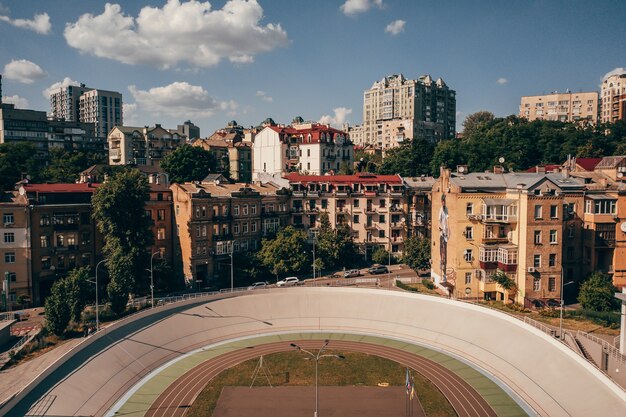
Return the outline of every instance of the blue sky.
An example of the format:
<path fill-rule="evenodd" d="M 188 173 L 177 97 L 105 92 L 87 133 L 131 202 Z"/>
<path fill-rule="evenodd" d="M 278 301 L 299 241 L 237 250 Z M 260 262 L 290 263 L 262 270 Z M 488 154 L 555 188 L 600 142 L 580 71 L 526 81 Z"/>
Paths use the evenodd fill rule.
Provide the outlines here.
<path fill-rule="evenodd" d="M 190 118 L 207 135 L 234 119 L 244 126 L 257 125 L 268 116 L 280 123 L 288 123 L 298 114 L 306 120 L 356 124 L 362 122 L 362 92 L 375 81 L 389 74 L 402 73 L 409 79 L 425 74 L 443 78 L 457 93 L 458 129 L 466 115 L 484 109 L 501 116 L 517 113 L 520 96 L 545 93 L 556 90 L 596 91 L 603 75 L 617 67 L 626 67 L 626 1 L 616 0 L 447 1 L 391 0 L 266 0 L 250 1 L 238 0 L 188 3 L 182 0 L 136 0 L 113 2 L 105 9 L 105 2 L 94 0 L 0 0 L 0 70 L 3 74 L 3 95 L 22 107 L 50 111 L 44 91 L 57 83 L 82 82 L 88 86 L 122 92 L 125 105 L 125 125 L 161 125 L 172 128 Z"/>

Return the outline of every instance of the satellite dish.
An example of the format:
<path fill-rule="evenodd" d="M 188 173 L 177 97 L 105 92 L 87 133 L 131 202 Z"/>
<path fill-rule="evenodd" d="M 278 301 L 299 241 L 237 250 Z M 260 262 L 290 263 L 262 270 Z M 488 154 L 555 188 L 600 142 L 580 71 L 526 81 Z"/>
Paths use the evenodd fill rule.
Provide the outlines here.
<path fill-rule="evenodd" d="M 621 223 L 620 228 L 622 232 L 626 233 L 626 222 L 622 222 L 624 223 Z"/>
<path fill-rule="evenodd" d="M 505 162 L 505 158 L 504 157 L 500 157 L 498 160 L 500 164 L 501 164 Z"/>
<path fill-rule="evenodd" d="M 464 173 L 465 171 L 465 167 L 461 166 L 458 168 L 458 172 L 460 173 Z"/>
<path fill-rule="evenodd" d="M 617 177 L 619 178 L 623 178 L 624 174 L 625 173 L 620 172 L 618 174 L 617 172 Z"/>

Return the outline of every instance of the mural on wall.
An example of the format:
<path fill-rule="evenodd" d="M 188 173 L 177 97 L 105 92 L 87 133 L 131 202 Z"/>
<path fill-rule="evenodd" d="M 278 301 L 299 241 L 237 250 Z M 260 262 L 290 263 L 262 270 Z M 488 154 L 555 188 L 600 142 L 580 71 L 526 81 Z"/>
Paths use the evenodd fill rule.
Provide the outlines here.
<path fill-rule="evenodd" d="M 441 283 L 444 284 L 447 282 L 447 276 L 446 272 L 447 266 L 447 244 L 449 236 L 448 211 L 446 204 L 446 197 L 445 193 L 442 193 L 441 198 L 441 207 L 439 213 L 439 239 L 440 259 Z"/>

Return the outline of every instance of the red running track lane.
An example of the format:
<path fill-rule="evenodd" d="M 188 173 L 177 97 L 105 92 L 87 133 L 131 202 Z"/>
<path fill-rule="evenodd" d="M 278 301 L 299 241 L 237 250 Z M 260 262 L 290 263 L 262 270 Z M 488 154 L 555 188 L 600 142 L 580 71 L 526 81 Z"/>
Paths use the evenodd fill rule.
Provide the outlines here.
<path fill-rule="evenodd" d="M 289 343 L 295 343 L 306 349 L 316 349 L 320 347 L 320 340 L 305 340 L 278 342 L 235 351 L 206 361 L 190 370 L 175 381 L 156 399 L 145 415 L 147 417 L 183 417 L 205 386 L 215 377 L 223 371 L 244 361 L 268 354 L 293 350 Z M 497 417 L 496 413 L 478 392 L 452 371 L 430 360 L 404 351 L 389 347 L 357 342 L 332 340 L 329 348 L 335 350 L 346 350 L 374 355 L 389 359 L 411 368 L 431 381 L 449 401 L 459 417 Z"/>

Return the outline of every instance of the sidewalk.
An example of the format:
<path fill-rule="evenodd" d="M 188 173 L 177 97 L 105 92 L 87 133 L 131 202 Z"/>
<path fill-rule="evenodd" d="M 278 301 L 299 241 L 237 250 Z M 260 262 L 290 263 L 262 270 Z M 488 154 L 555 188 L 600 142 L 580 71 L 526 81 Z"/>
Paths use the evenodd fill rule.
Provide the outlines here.
<path fill-rule="evenodd" d="M 18 393 L 49 366 L 71 349 L 84 340 L 83 338 L 76 338 L 68 341 L 62 345 L 54 348 L 42 355 L 19 365 L 2 371 L 0 371 L 0 404 L 3 404 L 13 396 Z"/>

